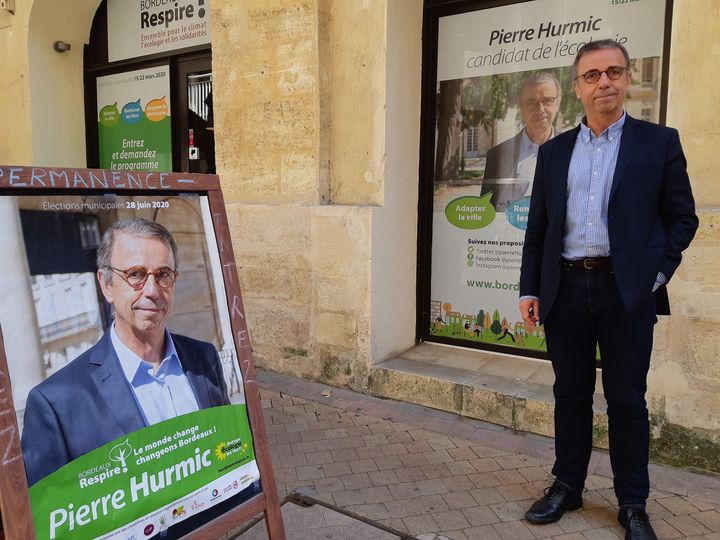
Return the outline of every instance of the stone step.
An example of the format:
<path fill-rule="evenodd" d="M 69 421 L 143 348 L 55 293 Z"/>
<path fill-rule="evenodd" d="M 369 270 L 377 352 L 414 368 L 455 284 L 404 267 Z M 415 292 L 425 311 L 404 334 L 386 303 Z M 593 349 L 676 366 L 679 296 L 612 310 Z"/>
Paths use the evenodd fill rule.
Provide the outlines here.
<path fill-rule="evenodd" d="M 397 356 L 374 366 L 369 375 L 369 390 L 373 395 L 405 401 L 481 420 L 517 430 L 553 437 L 554 433 L 553 415 L 552 368 L 546 361 L 424 343 Z M 595 447 L 608 448 L 606 403 L 598 383 L 594 397 L 593 439 Z"/>

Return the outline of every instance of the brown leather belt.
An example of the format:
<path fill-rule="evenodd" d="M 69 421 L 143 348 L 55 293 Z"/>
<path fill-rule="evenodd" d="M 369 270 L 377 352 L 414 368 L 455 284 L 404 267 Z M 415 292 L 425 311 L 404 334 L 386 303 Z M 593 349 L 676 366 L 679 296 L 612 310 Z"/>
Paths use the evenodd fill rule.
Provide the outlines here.
<path fill-rule="evenodd" d="M 576 260 L 571 260 L 561 259 L 561 267 L 566 270 L 600 270 L 613 272 L 611 257 L 600 257 L 598 258 L 587 258 Z"/>

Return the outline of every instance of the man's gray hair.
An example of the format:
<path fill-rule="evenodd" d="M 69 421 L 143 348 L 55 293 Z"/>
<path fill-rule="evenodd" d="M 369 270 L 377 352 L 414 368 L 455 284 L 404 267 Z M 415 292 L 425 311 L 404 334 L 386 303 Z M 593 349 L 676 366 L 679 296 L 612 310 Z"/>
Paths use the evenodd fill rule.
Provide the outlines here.
<path fill-rule="evenodd" d="M 525 90 L 529 88 L 533 88 L 540 85 L 552 82 L 555 86 L 557 93 L 557 99 L 560 100 L 562 96 L 562 88 L 555 74 L 551 72 L 540 72 L 523 79 L 521 84 L 519 94 L 519 100 L 521 97 Z"/>
<path fill-rule="evenodd" d="M 576 80 L 578 76 L 577 69 L 580 59 L 585 55 L 591 52 L 599 50 L 617 49 L 621 51 L 625 60 L 625 67 L 629 69 L 630 67 L 630 57 L 626 48 L 616 40 L 610 39 L 604 39 L 602 40 L 591 41 L 581 46 L 577 53 L 573 65 L 573 80 Z"/>
<path fill-rule="evenodd" d="M 132 217 L 134 218 L 123 218 L 114 223 L 104 234 L 97 251 L 96 261 L 98 269 L 102 271 L 106 283 L 111 284 L 113 272 L 107 269 L 111 266 L 111 258 L 116 234 L 121 232 L 139 238 L 156 238 L 162 241 L 171 248 L 172 251 L 176 270 L 178 264 L 177 245 L 171 233 L 163 226 L 153 221 L 141 218 Z"/>

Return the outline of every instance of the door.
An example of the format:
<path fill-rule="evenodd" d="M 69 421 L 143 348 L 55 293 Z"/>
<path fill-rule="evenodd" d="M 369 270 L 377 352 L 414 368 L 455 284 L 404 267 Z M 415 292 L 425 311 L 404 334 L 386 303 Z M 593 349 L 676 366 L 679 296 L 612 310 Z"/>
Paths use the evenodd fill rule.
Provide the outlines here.
<path fill-rule="evenodd" d="M 180 170 L 184 172 L 215 174 L 215 163 L 211 58 L 207 57 L 178 62 L 178 102 Z"/>

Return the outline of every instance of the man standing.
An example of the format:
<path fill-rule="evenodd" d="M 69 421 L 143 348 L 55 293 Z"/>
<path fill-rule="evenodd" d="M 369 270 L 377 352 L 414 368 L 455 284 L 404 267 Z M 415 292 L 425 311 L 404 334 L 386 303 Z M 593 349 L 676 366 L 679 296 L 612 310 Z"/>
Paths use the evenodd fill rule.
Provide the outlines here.
<path fill-rule="evenodd" d="M 649 425 L 645 394 L 656 314 L 670 313 L 665 285 L 681 262 L 681 252 L 690 244 L 698 225 L 685 160 L 676 130 L 633 119 L 623 110 L 623 102 L 631 83 L 628 54 L 624 47 L 611 39 L 587 43 L 578 52 L 574 64 L 574 89 L 586 112 L 581 125 L 548 141 L 539 151 L 523 254 L 520 285 L 520 311 L 525 323 L 544 323 L 548 350 L 554 371 L 556 460 L 552 471 L 556 479 L 544 496 L 533 504 L 525 516 L 531 523 L 548 523 L 558 520 L 564 512 L 580 508 L 592 443 L 592 399 L 595 386 L 595 355 L 597 343 L 601 349 L 603 390 L 608 404 L 610 453 L 615 491 L 620 507 L 617 520 L 627 529 L 626 539 L 656 539 L 644 508 L 649 490 L 648 468 Z"/>
<path fill-rule="evenodd" d="M 503 210 L 508 202 L 526 196 L 534 174 L 537 155 L 539 146 L 555 135 L 553 125 L 558 112 L 561 99 L 561 90 L 559 82 L 552 72 L 541 72 L 523 80 L 519 94 L 519 107 L 524 127 L 518 134 L 488 150 L 481 194 L 494 191 L 492 201 L 499 210 Z M 506 181 L 513 178 L 521 180 L 510 184 L 493 182 L 493 180 Z"/>

